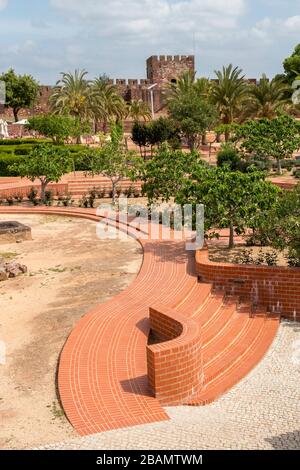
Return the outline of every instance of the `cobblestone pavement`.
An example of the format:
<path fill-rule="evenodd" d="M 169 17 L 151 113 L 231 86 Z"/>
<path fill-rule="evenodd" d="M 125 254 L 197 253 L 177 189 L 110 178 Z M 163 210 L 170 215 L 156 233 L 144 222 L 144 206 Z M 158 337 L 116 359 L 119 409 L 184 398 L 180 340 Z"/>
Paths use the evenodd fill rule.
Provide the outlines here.
<path fill-rule="evenodd" d="M 274 343 L 262 362 L 240 383 L 218 401 L 206 407 L 178 407 L 167 408 L 170 421 L 108 432 L 39 448 L 64 450 L 62 449 L 95 450 L 133 449 L 144 450 L 175 449 L 179 450 L 190 449 L 300 449 L 300 324 L 284 321 L 281 325 Z"/>

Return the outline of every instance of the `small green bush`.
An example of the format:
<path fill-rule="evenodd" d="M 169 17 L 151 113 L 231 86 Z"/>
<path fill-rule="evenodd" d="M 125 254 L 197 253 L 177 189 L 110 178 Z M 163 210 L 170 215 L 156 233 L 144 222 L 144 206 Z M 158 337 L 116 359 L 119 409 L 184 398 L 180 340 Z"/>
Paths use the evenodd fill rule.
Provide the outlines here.
<path fill-rule="evenodd" d="M 300 168 L 296 169 L 296 167 L 293 172 L 293 176 L 298 179 L 300 179 Z"/>
<path fill-rule="evenodd" d="M 0 176 L 4 177 L 15 176 L 19 176 L 18 172 L 15 170 L 11 170 L 10 166 L 20 162 L 28 157 L 24 155 L 1 155 L 0 153 Z"/>
<path fill-rule="evenodd" d="M 235 171 L 238 170 L 239 165 L 241 160 L 239 153 L 235 148 L 228 144 L 224 144 L 221 149 L 217 156 L 217 163 L 218 167 L 221 167 L 227 165 L 229 166 L 231 170 Z"/>

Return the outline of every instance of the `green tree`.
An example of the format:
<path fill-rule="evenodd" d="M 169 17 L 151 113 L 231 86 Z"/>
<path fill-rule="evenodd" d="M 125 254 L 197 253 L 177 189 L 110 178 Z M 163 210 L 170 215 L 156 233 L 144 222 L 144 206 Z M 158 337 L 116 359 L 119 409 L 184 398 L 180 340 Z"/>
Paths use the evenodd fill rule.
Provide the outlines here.
<path fill-rule="evenodd" d="M 285 79 L 291 86 L 295 79 L 297 79 L 300 75 L 300 44 L 299 44 L 295 47 L 294 51 L 291 56 L 285 59 L 283 64 L 285 72 Z"/>
<path fill-rule="evenodd" d="M 248 85 L 245 80 L 245 76 L 242 74 L 242 70 L 237 67 L 234 68 L 232 64 L 220 70 L 215 72 L 218 81 L 213 85 L 211 93 L 211 101 L 216 107 L 218 111 L 221 124 L 230 125 L 240 120 L 242 113 L 242 108 L 248 97 Z M 225 133 L 226 142 L 228 142 L 230 137 L 228 129 Z"/>
<path fill-rule="evenodd" d="M 192 151 L 200 147 L 202 135 L 216 123 L 217 115 L 214 106 L 210 104 L 194 91 L 190 92 L 192 93 L 182 95 L 169 101 L 168 105 L 170 116 L 180 130 L 182 135 L 187 141 L 189 149 Z"/>
<path fill-rule="evenodd" d="M 143 193 L 146 194 L 150 203 L 160 200 L 167 201 L 176 196 L 184 184 L 185 178 L 189 173 L 192 165 L 205 165 L 205 162 L 201 160 L 200 156 L 197 152 L 187 153 L 180 150 L 172 151 L 167 143 L 164 143 L 156 152 L 151 160 L 150 160 L 144 165 L 141 177 L 143 183 Z"/>
<path fill-rule="evenodd" d="M 76 118 L 80 121 L 86 120 L 91 117 L 91 108 L 93 100 L 93 93 L 90 81 L 86 79 L 87 71 L 83 70 L 75 70 L 74 74 L 70 73 L 62 73 L 61 78 L 57 83 L 50 98 L 50 104 L 52 109 L 55 114 L 61 114 L 65 115 L 68 114 Z"/>
<path fill-rule="evenodd" d="M 264 233 L 270 242 L 275 248 L 283 250 L 287 249 L 289 254 L 290 261 L 292 261 L 296 267 L 300 267 L 300 183 L 292 191 L 283 191 L 278 203 L 272 212 L 268 216 L 264 229 Z"/>
<path fill-rule="evenodd" d="M 140 149 L 140 153 L 141 157 L 144 157 L 146 152 L 145 148 L 148 144 L 148 138 L 149 134 L 148 130 L 148 126 L 144 123 L 135 122 L 132 129 L 132 140 Z M 144 153 L 143 151 L 144 148 Z"/>
<path fill-rule="evenodd" d="M 180 204 L 203 204 L 205 208 L 205 226 L 206 230 L 228 228 L 230 233 L 229 240 L 229 248 L 234 248 L 234 233 L 241 234 L 249 227 L 258 225 L 263 221 L 259 218 L 259 214 L 272 208 L 276 202 L 279 190 L 276 186 L 269 182 L 265 181 L 265 176 L 262 172 L 252 171 L 248 173 L 242 173 L 238 171 L 231 171 L 229 167 L 208 167 L 201 165 L 195 164 L 191 167 L 189 176 L 185 177 L 181 189 L 175 197 L 175 201 Z"/>
<path fill-rule="evenodd" d="M 29 119 L 29 123 L 27 126 L 28 129 L 36 131 L 42 135 L 51 138 L 55 144 L 63 144 L 68 137 L 78 137 L 78 133 L 81 134 L 82 128 L 76 119 L 70 116 L 60 115 L 55 115 L 50 114 L 42 116 L 36 116 Z"/>
<path fill-rule="evenodd" d="M 255 118 L 259 118 L 274 119 L 279 114 L 287 108 L 288 104 L 291 105 L 290 93 L 291 95 L 291 88 L 280 79 L 276 78 L 270 81 L 267 78 L 264 73 L 258 85 L 251 85 L 249 88 L 249 99 L 246 105 L 246 115 Z"/>
<path fill-rule="evenodd" d="M 102 130 L 106 133 L 108 129 L 108 123 L 111 121 L 121 121 L 125 116 L 127 111 L 125 102 L 118 92 L 117 87 L 109 82 L 109 80 L 103 78 L 103 75 L 94 80 L 93 85 L 93 98 L 92 109 L 96 122 L 102 122 Z"/>
<path fill-rule="evenodd" d="M 41 198 L 42 202 L 45 202 L 45 192 L 47 187 L 50 182 L 58 182 L 64 174 L 69 172 L 72 170 L 73 160 L 69 150 L 46 145 L 42 145 L 32 150 L 28 157 L 20 163 L 13 165 L 11 169 L 18 172 L 21 177 L 26 177 L 33 181 L 38 178 L 41 183 Z"/>
<path fill-rule="evenodd" d="M 132 118 L 134 122 L 138 122 L 142 119 L 145 121 L 151 119 L 151 113 L 148 104 L 144 102 L 144 101 L 140 99 L 141 100 L 133 100 L 129 103 L 127 107 L 128 111 L 128 115 Z"/>
<path fill-rule="evenodd" d="M 119 125 L 111 125 L 111 141 L 104 144 L 102 148 L 89 150 L 90 162 L 90 172 L 92 175 L 101 174 L 109 178 L 112 185 L 112 201 L 115 206 L 116 200 L 116 192 L 118 183 L 127 177 L 134 180 L 141 164 L 141 160 L 133 151 L 127 151 L 123 142 L 123 128 Z"/>
<path fill-rule="evenodd" d="M 38 93 L 39 89 L 39 85 L 37 81 L 35 81 L 33 77 L 29 75 L 17 75 L 12 68 L 5 73 L 0 76 L 0 80 L 5 82 L 6 88 L 6 99 L 5 108 L 12 108 L 14 116 L 16 123 L 18 120 L 18 115 L 21 109 L 32 108 L 37 98 Z"/>
<path fill-rule="evenodd" d="M 241 148 L 246 154 L 266 159 L 272 158 L 276 160 L 277 164 L 278 174 L 281 174 L 281 161 L 287 158 L 292 158 L 294 152 L 300 150 L 300 123 L 290 116 L 282 115 L 272 120 L 264 119 L 256 121 L 251 121 L 241 126 L 236 127 L 236 134 L 235 138 L 242 140 Z"/>
<path fill-rule="evenodd" d="M 181 97 L 185 95 L 189 95 L 195 91 L 195 73 L 190 71 L 186 71 L 182 75 L 176 82 L 170 84 L 167 88 L 165 93 L 168 101 L 172 101 L 175 99 L 181 99 Z"/>

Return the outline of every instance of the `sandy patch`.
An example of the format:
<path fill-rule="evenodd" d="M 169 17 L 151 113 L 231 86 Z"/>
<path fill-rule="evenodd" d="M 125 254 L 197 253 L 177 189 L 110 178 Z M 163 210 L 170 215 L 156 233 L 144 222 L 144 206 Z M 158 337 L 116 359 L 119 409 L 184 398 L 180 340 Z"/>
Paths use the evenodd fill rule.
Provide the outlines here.
<path fill-rule="evenodd" d="M 92 307 L 107 300 L 126 288 L 136 276 L 142 261 L 142 251 L 140 245 L 132 239 L 126 241 L 112 240 L 99 240 L 96 236 L 95 222 L 67 217 L 30 215 L 13 215 L 14 219 L 31 227 L 33 240 L 17 244 L 8 244 L 0 246 L 0 255 L 10 259 L 15 259 L 28 267 L 28 274 L 21 277 L 0 283 L 0 340 L 6 344 L 6 365 L 0 365 L 0 448 L 5 449 L 32 447 L 77 436 L 75 432 L 62 413 L 56 394 L 56 373 L 59 354 L 68 336 L 79 319 Z M 0 215 L 0 221 L 7 220 L 7 216 Z"/>
<path fill-rule="evenodd" d="M 273 253 L 276 251 L 278 257 L 277 260 L 277 266 L 288 267 L 288 262 L 286 257 L 287 253 L 267 247 L 250 247 L 243 245 L 239 245 L 232 249 L 222 245 L 217 245 L 211 244 L 209 247 L 209 257 L 211 261 L 223 263 L 233 263 L 242 264 L 237 260 L 243 255 L 241 254 L 245 251 L 252 253 L 252 257 L 256 260 L 261 253 Z"/>

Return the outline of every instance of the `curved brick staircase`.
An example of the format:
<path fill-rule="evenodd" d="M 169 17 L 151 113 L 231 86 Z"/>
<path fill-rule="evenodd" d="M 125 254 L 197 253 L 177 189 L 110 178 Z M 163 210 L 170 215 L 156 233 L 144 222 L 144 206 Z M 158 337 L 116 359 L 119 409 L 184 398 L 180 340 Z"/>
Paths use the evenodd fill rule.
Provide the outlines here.
<path fill-rule="evenodd" d="M 203 405 L 216 399 L 243 378 L 261 359 L 274 339 L 279 323 L 279 317 L 267 315 L 262 309 L 254 311 L 249 303 L 240 304 L 238 298 L 224 296 L 224 292 L 214 291 L 212 284 L 200 283 L 195 273 L 194 252 L 185 252 L 185 245 L 181 242 L 141 240 L 144 251 L 144 260 L 140 273 L 128 289 L 106 303 L 98 306 L 79 322 L 67 341 L 60 358 L 58 381 L 60 396 L 65 411 L 72 425 L 82 435 L 151 422 L 168 419 L 166 412 L 151 392 L 148 384 L 146 350 L 150 328 L 149 307 L 158 303 L 167 305 L 182 317 L 189 318 L 201 325 L 203 372 L 203 387 L 197 394 L 182 403 L 192 405 Z M 94 210 L 46 208 L 30 209 L 1 207 L 0 213 L 51 213 L 99 220 Z M 119 229 L 127 229 L 121 223 Z"/>

